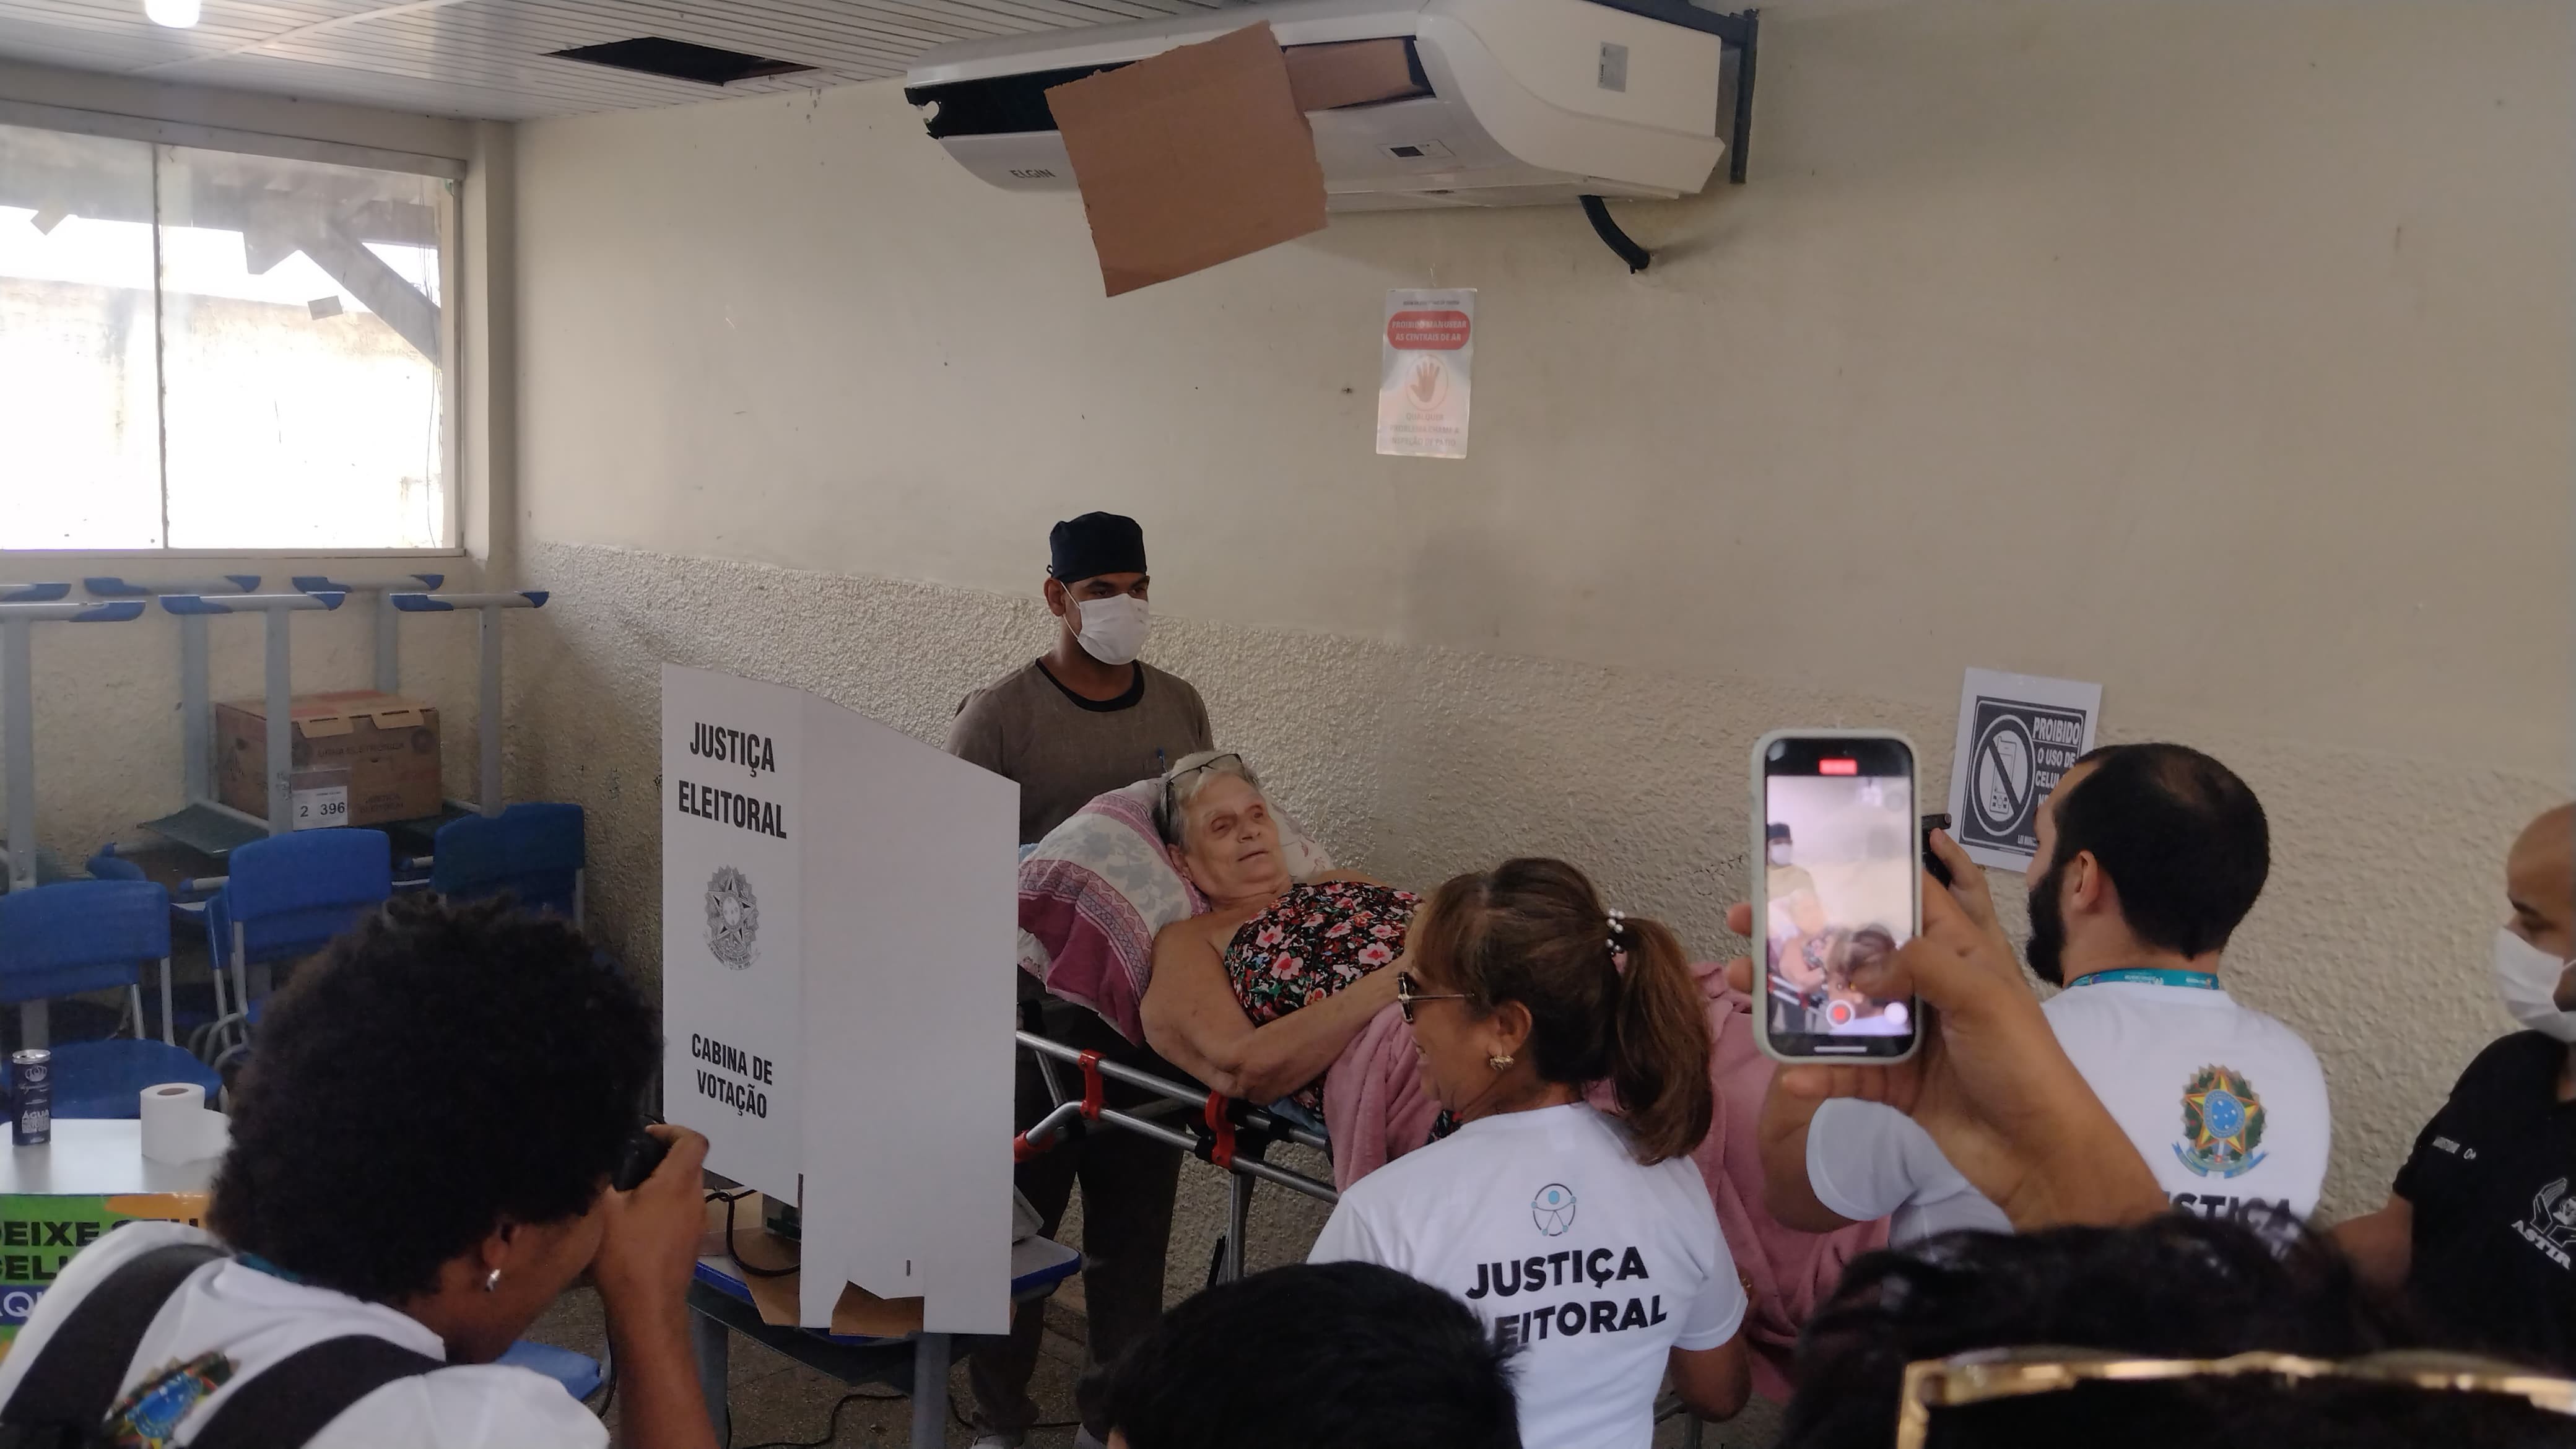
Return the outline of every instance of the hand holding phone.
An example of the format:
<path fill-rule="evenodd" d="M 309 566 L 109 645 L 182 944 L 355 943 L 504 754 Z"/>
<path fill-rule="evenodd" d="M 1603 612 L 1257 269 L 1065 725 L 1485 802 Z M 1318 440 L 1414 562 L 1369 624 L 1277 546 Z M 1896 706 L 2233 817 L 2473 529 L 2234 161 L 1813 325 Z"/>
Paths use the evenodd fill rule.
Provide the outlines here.
<path fill-rule="evenodd" d="M 1946 812 L 1925 814 L 1921 818 L 1923 867 L 1944 888 L 1953 885 L 1955 881 L 1951 868 L 1935 851 L 1931 837 L 1935 831 L 1948 831 L 1952 819 Z"/>
<path fill-rule="evenodd" d="M 638 1124 L 622 1149 L 620 1162 L 612 1177 L 612 1186 L 620 1192 L 631 1192 L 653 1174 L 670 1151 L 670 1144 L 646 1130 L 646 1124 Z"/>
<path fill-rule="evenodd" d="M 1855 985 L 1920 932 L 1923 826 L 1916 815 L 1914 748 L 1901 734 L 1821 730 L 1776 730 L 1757 743 L 1752 760 L 1755 854 L 1761 865 L 1753 874 L 1755 949 L 1763 987 L 1756 1014 L 1757 1038 L 1766 1053 L 1783 1062 L 1890 1062 L 1912 1057 L 1918 1043 L 1919 1003 L 1875 998 Z"/>

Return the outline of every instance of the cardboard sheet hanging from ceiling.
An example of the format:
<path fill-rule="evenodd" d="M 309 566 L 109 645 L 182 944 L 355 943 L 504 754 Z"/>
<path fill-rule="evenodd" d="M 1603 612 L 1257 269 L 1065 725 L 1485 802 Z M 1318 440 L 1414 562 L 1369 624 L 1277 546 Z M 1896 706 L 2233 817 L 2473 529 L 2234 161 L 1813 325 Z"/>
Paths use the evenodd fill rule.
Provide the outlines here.
<path fill-rule="evenodd" d="M 1321 229 L 1326 225 L 1324 180 L 1305 113 L 1426 94 L 1402 38 L 1282 49 L 1266 21 L 1048 90 L 1046 98 L 1072 164 L 1110 297 L 1191 273 Z"/>

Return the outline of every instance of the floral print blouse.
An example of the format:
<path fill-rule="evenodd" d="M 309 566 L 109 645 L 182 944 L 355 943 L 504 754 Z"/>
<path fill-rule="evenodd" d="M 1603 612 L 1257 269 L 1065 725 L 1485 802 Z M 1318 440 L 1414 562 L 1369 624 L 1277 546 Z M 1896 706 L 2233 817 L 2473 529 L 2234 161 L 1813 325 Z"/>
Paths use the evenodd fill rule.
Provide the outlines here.
<path fill-rule="evenodd" d="M 1421 899 L 1413 893 L 1358 881 L 1292 885 L 1271 907 L 1239 927 L 1223 956 L 1229 980 L 1247 1017 L 1257 1027 L 1332 995 L 1402 955 L 1408 928 Z M 1312 1110 L 1321 1111 L 1320 1082 L 1300 1090 L 1295 1099 Z"/>

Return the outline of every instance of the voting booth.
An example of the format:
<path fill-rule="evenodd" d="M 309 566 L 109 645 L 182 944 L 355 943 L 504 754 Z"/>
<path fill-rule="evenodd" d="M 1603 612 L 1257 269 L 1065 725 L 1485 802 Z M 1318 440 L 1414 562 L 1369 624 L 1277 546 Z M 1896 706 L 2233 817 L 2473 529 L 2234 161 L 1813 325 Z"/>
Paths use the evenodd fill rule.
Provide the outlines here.
<path fill-rule="evenodd" d="M 922 1298 L 926 1332 L 1005 1333 L 1009 1323 L 1017 793 L 1014 784 L 835 704 L 789 687 L 666 664 L 661 678 L 665 1116 L 710 1138 L 709 1169 L 801 1207 L 800 1324 L 826 1326 L 846 1282 L 885 1299 Z"/>

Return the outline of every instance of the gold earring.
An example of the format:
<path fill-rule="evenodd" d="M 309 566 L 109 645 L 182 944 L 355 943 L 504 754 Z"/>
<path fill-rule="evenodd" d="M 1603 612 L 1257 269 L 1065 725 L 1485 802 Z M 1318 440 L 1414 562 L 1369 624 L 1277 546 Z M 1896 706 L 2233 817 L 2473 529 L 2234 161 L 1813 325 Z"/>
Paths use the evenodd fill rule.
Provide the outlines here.
<path fill-rule="evenodd" d="M 1498 1053 L 1488 1057 L 1489 1068 L 1498 1073 L 1508 1070 L 1515 1062 L 1514 1054 L 1507 1053 Z"/>

